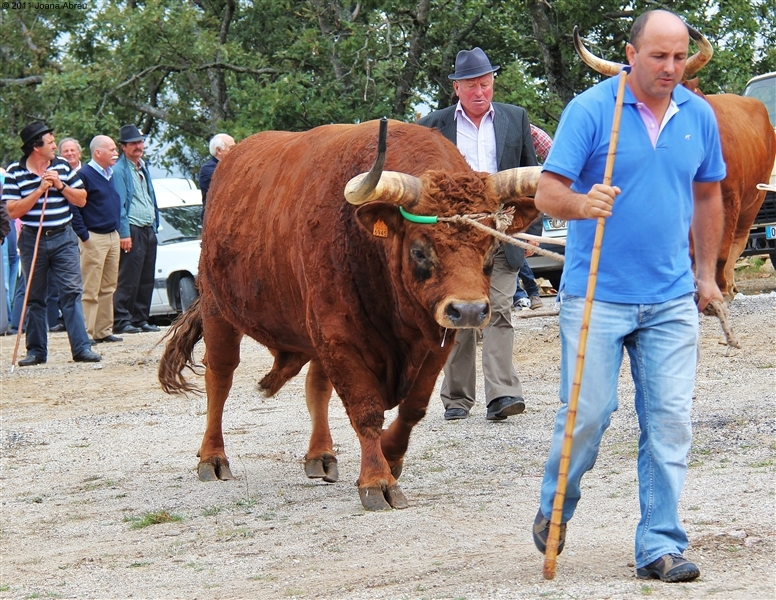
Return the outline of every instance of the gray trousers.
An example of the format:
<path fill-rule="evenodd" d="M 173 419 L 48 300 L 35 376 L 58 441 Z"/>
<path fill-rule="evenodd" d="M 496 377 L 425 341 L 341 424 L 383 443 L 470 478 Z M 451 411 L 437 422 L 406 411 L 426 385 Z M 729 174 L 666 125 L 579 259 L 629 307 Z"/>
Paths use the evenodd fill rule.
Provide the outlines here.
<path fill-rule="evenodd" d="M 522 387 L 512 361 L 514 334 L 511 317 L 512 298 L 516 290 L 516 271 L 508 265 L 502 247 L 495 256 L 490 288 L 491 318 L 483 331 L 482 354 L 482 368 L 485 381 L 485 393 L 486 403 L 503 396 L 523 397 Z M 477 344 L 475 329 L 457 331 L 455 346 L 444 368 L 444 378 L 441 389 L 441 398 L 445 408 L 463 408 L 470 411 L 475 402 L 477 388 L 476 375 Z"/>

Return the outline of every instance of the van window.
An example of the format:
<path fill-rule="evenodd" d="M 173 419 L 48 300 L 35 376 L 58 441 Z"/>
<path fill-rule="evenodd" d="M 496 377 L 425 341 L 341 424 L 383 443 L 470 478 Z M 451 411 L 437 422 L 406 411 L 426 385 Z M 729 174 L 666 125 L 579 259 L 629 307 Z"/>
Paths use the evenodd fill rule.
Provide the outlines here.
<path fill-rule="evenodd" d="M 764 103 L 767 109 L 772 126 L 776 129 L 776 72 L 765 77 L 750 81 L 742 95 L 755 98 Z"/>

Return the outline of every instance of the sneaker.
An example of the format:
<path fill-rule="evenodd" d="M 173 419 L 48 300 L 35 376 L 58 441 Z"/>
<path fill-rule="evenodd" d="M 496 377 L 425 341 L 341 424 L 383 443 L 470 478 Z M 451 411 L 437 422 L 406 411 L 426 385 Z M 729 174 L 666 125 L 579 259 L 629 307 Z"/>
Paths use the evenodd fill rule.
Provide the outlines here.
<path fill-rule="evenodd" d="M 519 298 L 518 301 L 513 304 L 513 308 L 520 309 L 518 310 L 526 309 L 530 309 L 531 305 L 530 299 L 526 298 Z"/>
<path fill-rule="evenodd" d="M 690 581 L 700 576 L 699 568 L 693 563 L 677 553 L 670 553 L 663 556 L 643 567 L 637 569 L 637 578 L 644 579 L 656 578 L 666 582 L 681 582 Z"/>
<path fill-rule="evenodd" d="M 543 302 L 539 296 L 531 296 L 529 299 L 530 302 L 529 307 L 532 311 L 533 310 L 543 307 Z"/>
<path fill-rule="evenodd" d="M 542 554 L 546 554 L 546 547 L 550 526 L 550 521 L 544 517 L 540 508 L 535 518 L 533 526 L 533 540 L 536 547 Z M 567 524 L 563 522 L 560 526 L 560 530 L 557 554 L 559 555 L 563 550 L 565 543 Z"/>

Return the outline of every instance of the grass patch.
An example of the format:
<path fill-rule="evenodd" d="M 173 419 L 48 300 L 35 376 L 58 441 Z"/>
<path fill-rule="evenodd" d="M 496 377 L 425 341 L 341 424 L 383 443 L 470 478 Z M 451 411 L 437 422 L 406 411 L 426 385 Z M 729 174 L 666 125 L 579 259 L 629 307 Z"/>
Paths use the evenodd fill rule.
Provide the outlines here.
<path fill-rule="evenodd" d="M 134 562 L 129 565 L 129 568 L 135 568 L 147 566 L 151 564 L 152 563 L 145 561 L 141 561 L 143 562 Z"/>
<path fill-rule="evenodd" d="M 218 515 L 221 511 L 221 508 L 217 507 L 213 506 L 215 507 L 210 507 L 206 508 L 203 510 L 202 515 L 206 517 Z"/>
<path fill-rule="evenodd" d="M 133 516 L 128 516 L 124 517 L 124 521 L 130 523 L 130 529 L 139 529 L 158 524 L 173 522 L 179 522 L 184 519 L 180 516 L 172 514 L 165 510 L 161 510 L 153 513 L 146 513 L 139 517 Z"/>
<path fill-rule="evenodd" d="M 652 587 L 648 585 L 642 585 L 640 589 L 640 593 L 643 595 L 651 595 L 653 591 Z"/>
<path fill-rule="evenodd" d="M 774 465 L 774 460 L 770 459 L 765 460 L 757 462 L 750 463 L 749 466 L 754 468 L 769 467 Z"/>

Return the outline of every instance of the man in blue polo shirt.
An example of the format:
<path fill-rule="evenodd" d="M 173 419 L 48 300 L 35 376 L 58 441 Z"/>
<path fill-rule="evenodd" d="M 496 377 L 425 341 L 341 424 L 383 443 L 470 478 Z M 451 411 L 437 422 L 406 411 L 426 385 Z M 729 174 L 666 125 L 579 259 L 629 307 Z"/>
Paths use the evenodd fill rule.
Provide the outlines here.
<path fill-rule="evenodd" d="M 692 580 L 700 575 L 697 566 L 682 556 L 689 542 L 678 515 L 678 500 L 684 483 L 691 440 L 691 411 L 697 355 L 699 312 L 712 300 L 723 301 L 713 275 L 723 226 L 720 184 L 725 175 L 715 115 L 707 103 L 680 85 L 688 57 L 689 31 L 679 17 L 667 11 L 649 11 L 635 20 L 626 52 L 631 69 L 627 81 L 611 187 L 602 184 L 617 92 L 617 77 L 606 80 L 578 96 L 565 108 L 535 196 L 537 208 L 555 217 L 569 220 L 565 265 L 560 289 L 561 369 L 561 402 L 541 490 L 540 506 L 533 527 L 534 543 L 544 553 L 556 490 L 565 425 L 575 366 L 597 217 L 606 220 L 578 405 L 563 509 L 559 552 L 565 543 L 566 523 L 571 519 L 581 495 L 580 479 L 595 463 L 601 439 L 617 406 L 618 379 L 624 348 L 629 354 L 635 389 L 635 405 L 641 431 L 637 464 L 641 513 L 635 542 L 636 576 L 672 582 Z M 688 237 L 692 233 L 697 267 L 693 275 Z"/>
<path fill-rule="evenodd" d="M 82 284 L 77 239 L 71 225 L 71 204 L 80 208 L 86 204 L 86 192 L 78 175 L 65 160 L 56 156 L 57 148 L 53 130 L 37 120 L 21 130 L 23 158 L 8 166 L 2 197 L 12 218 L 20 218 L 22 225 L 18 246 L 23 270 L 29 281 L 37 235 L 40 234 L 37 257 L 30 287 L 26 336 L 27 356 L 19 361 L 19 367 L 36 365 L 47 362 L 47 331 L 46 298 L 48 277 L 53 278 L 59 291 L 63 315 L 73 357 L 76 362 L 99 362 L 101 357 L 93 352 L 85 327 L 81 300 Z"/>

